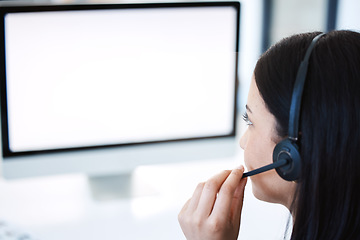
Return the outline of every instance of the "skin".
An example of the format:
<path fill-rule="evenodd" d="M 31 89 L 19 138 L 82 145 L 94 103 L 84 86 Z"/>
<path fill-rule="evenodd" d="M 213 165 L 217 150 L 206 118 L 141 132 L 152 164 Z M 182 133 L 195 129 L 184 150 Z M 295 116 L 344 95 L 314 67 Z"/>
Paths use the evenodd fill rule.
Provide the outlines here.
<path fill-rule="evenodd" d="M 188 200 L 179 214 L 178 219 L 184 234 L 188 240 L 214 240 L 237 239 L 239 233 L 241 212 L 243 203 L 244 191 L 247 180 L 241 178 L 244 171 L 243 166 L 238 169 L 224 171 L 213 177 L 204 183 L 199 183 L 193 194 L 192 198 Z"/>
<path fill-rule="evenodd" d="M 179 222 L 184 234 L 188 240 L 226 240 L 237 239 L 239 233 L 241 213 L 243 204 L 244 190 L 248 179 L 241 179 L 245 167 L 241 166 L 237 169 L 222 171 L 205 182 L 199 183 L 192 196 L 185 204 L 178 216 Z M 272 163 L 272 153 L 275 146 L 281 139 L 276 135 L 276 119 L 268 110 L 257 88 L 254 77 L 251 82 L 248 98 L 247 109 L 248 119 L 247 123 L 248 127 L 240 141 L 240 145 L 244 150 L 245 165 L 250 170 Z M 253 193 L 259 199 L 264 201 L 282 204 L 288 208 L 290 207 L 295 189 L 297 183 L 284 181 L 277 174 L 275 170 L 270 171 L 257 175 L 251 177 Z"/>
<path fill-rule="evenodd" d="M 273 162 L 272 157 L 273 151 L 277 143 L 283 140 L 277 135 L 276 128 L 276 119 L 268 110 L 257 88 L 254 76 L 253 77 L 250 86 L 247 103 L 247 112 L 249 120 L 248 127 L 246 131 L 240 140 L 240 145 L 244 152 L 244 159 L 246 167 L 251 170 L 264 166 Z M 253 194 L 257 198 L 264 201 L 274 203 L 279 203 L 285 206 L 289 209 L 292 202 L 292 198 L 294 194 L 296 183 L 283 180 L 276 172 L 275 170 L 271 170 L 251 177 Z"/>

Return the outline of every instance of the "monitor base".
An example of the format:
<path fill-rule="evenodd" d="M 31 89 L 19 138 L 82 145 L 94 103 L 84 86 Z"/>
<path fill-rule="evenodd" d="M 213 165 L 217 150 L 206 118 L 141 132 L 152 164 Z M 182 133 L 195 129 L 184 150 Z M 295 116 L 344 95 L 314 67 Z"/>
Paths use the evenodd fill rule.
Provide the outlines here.
<path fill-rule="evenodd" d="M 93 199 L 97 201 L 106 201 L 120 199 L 125 199 L 143 197 L 155 195 L 159 193 L 155 188 L 147 183 L 142 179 L 136 176 L 133 171 L 128 173 L 124 173 L 117 175 L 93 176 L 89 176 L 88 179 L 89 184 Z"/>

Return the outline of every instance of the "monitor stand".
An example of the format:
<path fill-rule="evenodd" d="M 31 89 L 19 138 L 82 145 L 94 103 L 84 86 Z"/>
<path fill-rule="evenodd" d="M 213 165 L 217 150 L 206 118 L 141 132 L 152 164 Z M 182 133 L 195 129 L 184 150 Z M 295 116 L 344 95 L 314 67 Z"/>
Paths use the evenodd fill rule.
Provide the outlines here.
<path fill-rule="evenodd" d="M 89 176 L 88 180 L 91 192 L 94 200 L 100 201 L 104 201 L 120 199 L 125 199 L 150 196 L 155 195 L 159 193 L 155 188 L 146 182 L 146 179 L 141 178 L 141 177 L 133 171 L 127 173 L 123 173 L 116 175 L 93 176 Z"/>

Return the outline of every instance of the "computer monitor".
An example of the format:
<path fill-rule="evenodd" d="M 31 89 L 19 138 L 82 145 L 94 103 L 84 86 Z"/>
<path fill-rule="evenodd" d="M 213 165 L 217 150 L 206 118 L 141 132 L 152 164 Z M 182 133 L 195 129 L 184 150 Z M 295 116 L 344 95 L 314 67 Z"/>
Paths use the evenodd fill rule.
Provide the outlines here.
<path fill-rule="evenodd" d="M 188 3 L 47 5 L 37 6 L 1 6 L 0 55 L 2 157 L 3 177 L 10 179 L 47 175 L 82 172 L 92 176 L 99 175 L 126 173 L 141 165 L 229 157 L 236 152 L 237 145 L 235 141 L 236 123 L 237 82 L 240 2 L 192 2 Z"/>

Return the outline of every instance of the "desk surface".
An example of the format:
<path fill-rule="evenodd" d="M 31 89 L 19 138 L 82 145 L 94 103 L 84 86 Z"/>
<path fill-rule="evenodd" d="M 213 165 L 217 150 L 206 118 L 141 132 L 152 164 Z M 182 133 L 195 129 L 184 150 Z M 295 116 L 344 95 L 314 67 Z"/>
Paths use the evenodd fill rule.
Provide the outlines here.
<path fill-rule="evenodd" d="M 240 155 L 235 158 L 167 165 L 147 166 L 138 168 L 133 175 L 136 180 L 152 188 L 148 194 L 140 195 L 136 197 L 101 200 L 96 200 L 92 194 L 87 177 L 83 175 L 66 175 L 10 181 L 0 180 L 0 218 L 19 227 L 42 240 L 85 240 L 113 239 L 130 240 L 151 239 L 162 240 L 185 239 L 178 224 L 177 215 L 185 201 L 190 197 L 198 182 L 205 180 L 223 169 L 230 169 L 242 163 Z M 285 229 L 289 214 L 285 208 L 279 205 L 261 202 L 253 197 L 251 190 L 251 184 L 247 184 L 239 239 L 252 240 L 263 240 L 282 239 Z"/>

